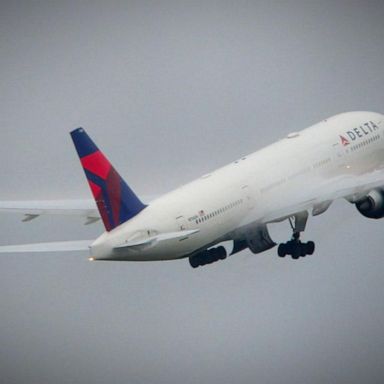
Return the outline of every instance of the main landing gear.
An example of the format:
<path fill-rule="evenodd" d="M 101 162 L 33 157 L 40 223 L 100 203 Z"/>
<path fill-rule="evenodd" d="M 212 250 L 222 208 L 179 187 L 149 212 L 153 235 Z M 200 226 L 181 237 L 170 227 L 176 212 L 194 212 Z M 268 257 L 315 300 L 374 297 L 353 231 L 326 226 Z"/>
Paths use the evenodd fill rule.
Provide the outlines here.
<path fill-rule="evenodd" d="M 315 249 L 315 245 L 313 241 L 310 241 L 306 243 L 302 243 L 299 238 L 300 234 L 298 233 L 294 233 L 292 238 L 289 242 L 279 244 L 278 249 L 278 254 L 280 257 L 284 257 L 287 255 L 291 255 L 292 259 L 298 259 L 299 257 L 303 257 L 307 255 L 312 255 Z"/>
<path fill-rule="evenodd" d="M 189 258 L 189 261 L 192 268 L 196 268 L 203 265 L 210 264 L 219 260 L 223 260 L 227 257 L 227 253 L 225 248 L 223 246 L 219 246 L 219 247 L 209 249 Z"/>
<path fill-rule="evenodd" d="M 300 241 L 300 232 L 304 231 L 308 217 L 308 213 L 306 211 L 295 215 L 294 218 L 294 223 L 291 217 L 289 220 L 293 233 L 291 240 L 285 243 L 279 244 L 278 249 L 278 257 L 284 257 L 287 255 L 291 255 L 292 259 L 297 259 L 300 257 L 304 257 L 307 255 L 313 255 L 315 248 L 315 242 L 311 241 L 304 243 Z"/>

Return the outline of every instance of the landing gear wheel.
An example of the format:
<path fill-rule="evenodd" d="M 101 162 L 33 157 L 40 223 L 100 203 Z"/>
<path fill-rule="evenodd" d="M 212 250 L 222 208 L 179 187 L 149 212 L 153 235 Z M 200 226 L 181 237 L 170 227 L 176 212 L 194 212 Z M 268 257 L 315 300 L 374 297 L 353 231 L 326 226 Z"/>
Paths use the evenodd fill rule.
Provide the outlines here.
<path fill-rule="evenodd" d="M 278 257 L 284 257 L 287 255 L 291 255 L 292 259 L 296 259 L 314 254 L 315 246 L 314 242 L 310 241 L 306 243 L 302 243 L 297 237 L 285 243 L 279 244 L 278 249 Z"/>
<path fill-rule="evenodd" d="M 223 260 L 226 259 L 227 255 L 226 249 L 222 246 L 220 246 L 215 250 L 217 250 L 218 258 L 219 260 Z"/>
<path fill-rule="evenodd" d="M 308 243 L 307 241 L 306 248 L 306 252 L 308 255 L 312 255 L 314 253 L 315 247 L 315 243 L 313 241 L 309 241 Z"/>
<path fill-rule="evenodd" d="M 197 269 L 200 265 L 200 262 L 197 257 L 190 257 L 189 260 L 190 266 L 195 269 L 196 267 Z"/>
<path fill-rule="evenodd" d="M 195 268 L 216 262 L 220 260 L 224 260 L 227 256 L 227 254 L 226 250 L 223 246 L 219 246 L 219 247 L 206 250 L 194 255 L 194 256 L 189 257 L 189 262 L 192 268 Z"/>
<path fill-rule="evenodd" d="M 287 248 L 285 243 L 281 243 L 280 245 L 279 243 L 278 250 L 278 256 L 281 257 L 285 257 L 287 255 L 287 251 L 286 247 Z"/>
<path fill-rule="evenodd" d="M 292 259 L 298 260 L 301 255 L 301 250 L 299 246 L 297 244 L 297 246 L 293 248 L 291 255 Z"/>

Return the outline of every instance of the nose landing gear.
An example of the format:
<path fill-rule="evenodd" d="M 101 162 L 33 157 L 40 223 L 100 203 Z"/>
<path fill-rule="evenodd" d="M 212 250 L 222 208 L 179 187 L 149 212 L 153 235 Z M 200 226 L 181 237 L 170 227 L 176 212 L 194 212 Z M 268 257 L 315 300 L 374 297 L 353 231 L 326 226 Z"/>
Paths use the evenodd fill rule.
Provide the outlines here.
<path fill-rule="evenodd" d="M 287 255 L 291 255 L 292 259 L 297 259 L 300 257 L 304 257 L 307 255 L 313 255 L 315 248 L 315 242 L 311 241 L 304 243 L 300 241 L 300 232 L 304 231 L 308 217 L 308 213 L 306 211 L 295 215 L 294 218 L 294 223 L 291 217 L 289 220 L 293 233 L 291 240 L 285 243 L 279 244 L 278 249 L 278 257 L 284 257 Z"/>

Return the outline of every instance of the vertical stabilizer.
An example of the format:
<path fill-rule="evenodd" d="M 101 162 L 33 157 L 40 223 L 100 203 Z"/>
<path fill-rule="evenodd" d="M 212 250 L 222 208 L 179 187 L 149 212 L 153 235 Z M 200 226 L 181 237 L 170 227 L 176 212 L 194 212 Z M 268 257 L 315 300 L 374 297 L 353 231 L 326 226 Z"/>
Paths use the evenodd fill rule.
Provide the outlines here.
<path fill-rule="evenodd" d="M 78 128 L 71 132 L 71 136 L 75 146 L 90 187 L 105 227 L 107 231 L 111 230 L 134 217 L 146 207 L 140 200 L 117 172 L 108 160 L 86 133 L 83 128 Z"/>

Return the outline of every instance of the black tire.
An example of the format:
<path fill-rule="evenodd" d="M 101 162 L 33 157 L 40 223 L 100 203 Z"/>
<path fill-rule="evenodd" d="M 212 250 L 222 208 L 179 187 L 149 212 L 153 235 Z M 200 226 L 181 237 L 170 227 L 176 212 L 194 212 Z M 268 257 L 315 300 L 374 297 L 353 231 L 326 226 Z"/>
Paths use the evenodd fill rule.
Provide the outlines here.
<path fill-rule="evenodd" d="M 298 243 L 299 252 L 300 250 L 300 255 L 301 257 L 305 257 L 308 254 L 307 249 L 307 244 L 301 243 L 299 245 Z"/>
<path fill-rule="evenodd" d="M 199 258 L 197 257 L 190 257 L 189 260 L 190 266 L 195 269 L 196 268 L 200 266 Z"/>
<path fill-rule="evenodd" d="M 296 242 L 291 240 L 286 243 L 285 244 L 285 251 L 287 255 L 292 255 L 294 252 L 296 248 Z"/>
<path fill-rule="evenodd" d="M 217 261 L 217 256 L 216 252 L 212 252 L 211 249 L 208 254 L 204 257 L 203 265 L 208 264 L 210 264 L 216 261 Z"/>
<path fill-rule="evenodd" d="M 222 246 L 220 246 L 216 248 L 217 252 L 217 256 L 219 260 L 223 260 L 227 257 L 227 253 L 225 248 Z"/>
<path fill-rule="evenodd" d="M 308 255 L 312 255 L 314 253 L 315 247 L 315 243 L 313 241 L 309 241 L 309 243 L 308 241 L 306 245 L 307 253 Z"/>
<path fill-rule="evenodd" d="M 297 245 L 294 247 L 293 247 L 291 255 L 292 259 L 297 260 L 301 255 L 301 250 L 299 246 Z"/>
<path fill-rule="evenodd" d="M 278 256 L 281 257 L 285 257 L 287 254 L 286 249 L 286 245 L 285 243 L 281 243 L 280 245 L 279 243 L 278 250 Z"/>

